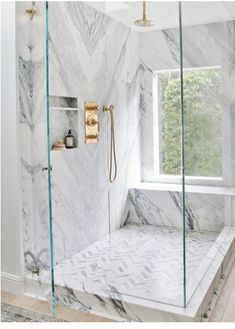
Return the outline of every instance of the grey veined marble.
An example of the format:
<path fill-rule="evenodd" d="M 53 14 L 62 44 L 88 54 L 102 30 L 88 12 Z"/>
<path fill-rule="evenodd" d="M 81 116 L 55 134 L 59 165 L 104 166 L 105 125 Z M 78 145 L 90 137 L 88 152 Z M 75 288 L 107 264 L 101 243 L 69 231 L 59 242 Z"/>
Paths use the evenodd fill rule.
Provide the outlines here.
<path fill-rule="evenodd" d="M 50 141 L 53 145 L 58 138 L 63 139 L 68 129 L 72 129 L 75 136 L 75 143 L 78 148 L 67 152 L 51 152 L 52 178 L 52 205 L 54 252 L 55 263 L 61 262 L 107 234 L 111 231 L 120 227 L 126 218 L 128 210 L 128 174 L 133 167 L 139 167 L 131 160 L 140 149 L 139 77 L 140 73 L 139 60 L 139 35 L 82 2 L 51 2 L 49 6 L 49 81 L 50 95 L 77 99 L 77 111 L 50 110 Z M 20 47 L 19 51 L 20 71 L 20 122 L 21 138 L 22 208 L 24 224 L 24 249 L 26 253 L 25 261 L 29 270 L 38 266 L 44 268 L 48 266 L 48 249 L 49 245 L 48 226 L 48 192 L 46 172 L 42 173 L 41 168 L 47 164 L 45 100 L 45 7 L 43 3 L 36 3 L 37 13 L 33 20 L 19 20 Z M 84 104 L 88 101 L 96 101 L 99 105 L 99 116 L 100 131 L 98 144 L 85 144 L 84 131 Z M 114 104 L 116 148 L 118 165 L 118 177 L 115 185 L 110 186 L 108 180 L 108 156 L 110 137 L 110 116 L 102 111 L 102 106 Z M 50 98 L 50 106 L 55 108 L 55 99 Z M 25 3 L 19 5 L 19 12 L 24 11 Z M 42 250 L 47 250 L 42 255 Z"/>
<path fill-rule="evenodd" d="M 104 288 L 115 293 L 119 291 L 142 297 L 178 303 L 182 284 L 170 265 L 175 260 L 177 272 L 181 271 L 182 233 L 182 194 L 172 191 L 147 191 L 140 189 L 128 189 L 142 179 L 151 181 L 153 172 L 153 112 L 152 77 L 155 70 L 179 68 L 178 29 L 139 34 L 81 2 L 49 2 L 49 75 L 50 95 L 76 99 L 76 111 L 50 110 L 51 143 L 64 136 L 69 126 L 76 134 L 76 150 L 51 152 L 52 175 L 52 205 L 54 256 L 57 284 L 65 285 L 71 296 L 78 285 L 82 290 L 84 282 L 93 289 Z M 48 184 L 46 172 L 42 172 L 42 167 L 47 165 L 47 132 L 45 102 L 45 3 L 36 3 L 37 14 L 32 21 L 29 17 L 20 17 L 27 4 L 19 3 L 18 19 L 19 27 L 19 61 L 20 147 L 22 195 L 23 234 L 26 270 L 30 271 L 49 268 Z M 212 65 L 222 65 L 224 106 L 224 158 L 226 182 L 230 184 L 234 178 L 235 161 L 234 110 L 234 22 L 226 22 L 219 24 L 184 28 L 185 48 L 184 58 L 186 67 Z M 186 223 L 189 241 L 194 256 L 188 259 L 190 271 L 194 271 L 216 237 L 226 223 L 231 224 L 231 197 L 210 194 L 186 193 Z M 100 132 L 98 144 L 85 144 L 84 133 L 84 104 L 88 101 L 96 101 L 99 105 L 99 116 Z M 102 106 L 114 104 L 115 131 L 118 174 L 115 184 L 109 184 L 110 114 L 102 112 Z M 164 265 L 158 269 L 163 281 L 156 280 L 158 260 Z M 144 262 L 149 255 L 156 272 L 151 272 L 150 262 Z M 113 302 L 119 311 L 123 303 Z M 169 289 L 166 297 L 164 289 L 165 285 Z M 109 259 L 109 251 L 115 256 Z M 107 268 L 112 265 L 114 272 Z"/>
<path fill-rule="evenodd" d="M 223 112 L 222 127 L 223 161 L 225 185 L 234 186 L 235 156 L 235 139 L 234 130 L 235 104 L 234 99 L 235 77 L 235 21 L 230 21 L 218 23 L 183 27 L 183 58 L 184 68 L 219 67 L 221 71 L 222 80 L 221 101 Z M 154 113 L 159 110 L 154 102 L 154 92 L 156 97 L 157 89 L 154 80 L 157 71 L 166 70 L 180 70 L 180 62 L 179 29 L 168 29 L 166 30 L 156 31 L 140 34 L 140 56 L 143 73 L 141 80 L 141 95 L 142 127 L 141 131 L 142 137 L 142 179 L 145 181 L 155 181 L 154 164 L 154 152 L 156 139 L 154 135 L 158 126 L 158 122 L 154 121 Z"/>
<path fill-rule="evenodd" d="M 108 236 L 86 248 L 79 253 L 68 259 L 55 267 L 55 282 L 57 286 L 68 287 L 74 290 L 83 291 L 108 297 L 113 293 L 117 292 L 122 296 L 132 296 L 148 300 L 165 302 L 179 306 L 182 306 L 183 297 L 183 273 L 182 230 L 159 227 L 150 225 L 134 224 L 133 223 L 125 226 L 111 234 L 110 239 Z M 200 282 L 200 277 L 196 275 L 197 269 L 203 259 L 209 251 L 217 237 L 219 233 L 213 232 L 188 232 L 186 236 L 187 254 L 188 259 L 187 274 L 187 285 L 195 278 Z M 192 296 L 188 293 L 187 299 Z"/>
<path fill-rule="evenodd" d="M 129 193 L 130 211 L 130 215 L 127 222 L 133 222 L 151 225 L 155 225 L 169 227 L 174 227 L 183 228 L 183 220 L 182 213 L 183 215 L 182 193 L 173 191 L 153 191 L 134 189 L 130 189 Z M 193 231 L 193 230 L 200 231 L 214 231 L 220 232 L 224 226 L 225 208 L 225 196 L 199 193 L 187 193 L 185 203 L 185 213 L 186 229 Z"/>

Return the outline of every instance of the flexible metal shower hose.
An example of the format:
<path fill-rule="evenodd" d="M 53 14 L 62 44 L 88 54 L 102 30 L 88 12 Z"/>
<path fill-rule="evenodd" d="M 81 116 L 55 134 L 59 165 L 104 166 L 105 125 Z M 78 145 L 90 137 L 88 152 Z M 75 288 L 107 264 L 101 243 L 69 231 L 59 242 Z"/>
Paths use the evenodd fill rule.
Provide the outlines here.
<path fill-rule="evenodd" d="M 111 105 L 110 107 L 111 127 L 111 133 L 110 150 L 110 164 L 109 177 L 110 183 L 113 183 L 115 181 L 117 174 L 117 164 L 116 155 L 115 140 L 114 123 L 113 107 Z M 113 159 L 114 161 L 114 175 L 112 175 L 113 169 Z"/>

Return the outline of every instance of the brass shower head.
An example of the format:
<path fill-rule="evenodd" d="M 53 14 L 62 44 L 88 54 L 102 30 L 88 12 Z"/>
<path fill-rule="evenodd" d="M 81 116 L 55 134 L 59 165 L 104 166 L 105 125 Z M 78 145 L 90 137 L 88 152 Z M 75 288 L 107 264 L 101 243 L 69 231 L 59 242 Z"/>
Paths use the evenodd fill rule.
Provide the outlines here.
<path fill-rule="evenodd" d="M 143 18 L 141 19 L 135 20 L 134 23 L 136 26 L 143 27 L 151 27 L 155 25 L 156 24 L 152 21 L 147 19 L 146 14 L 146 1 L 143 1 Z"/>

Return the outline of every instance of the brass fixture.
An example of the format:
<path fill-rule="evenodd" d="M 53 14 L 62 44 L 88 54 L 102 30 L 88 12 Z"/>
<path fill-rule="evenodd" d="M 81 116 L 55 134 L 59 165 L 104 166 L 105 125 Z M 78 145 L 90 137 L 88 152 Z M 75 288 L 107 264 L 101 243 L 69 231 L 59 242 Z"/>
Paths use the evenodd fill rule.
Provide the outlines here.
<path fill-rule="evenodd" d="M 43 167 L 42 168 L 42 172 L 47 171 L 49 169 L 47 168 L 49 167 L 45 166 Z M 52 171 L 52 166 L 50 166 L 50 171 Z"/>
<path fill-rule="evenodd" d="M 110 112 L 111 127 L 111 131 L 110 138 L 111 138 L 110 145 L 110 157 L 109 164 L 110 162 L 109 175 L 109 179 L 110 183 L 113 183 L 115 181 L 117 174 L 117 164 L 116 155 L 115 142 L 114 123 L 114 116 L 113 112 L 114 108 L 114 105 L 110 105 L 110 107 L 108 108 L 104 106 L 103 108 L 103 112 Z M 113 172 L 113 159 L 114 161 L 114 175 Z"/>
<path fill-rule="evenodd" d="M 30 15 L 31 21 L 36 13 L 36 10 L 34 4 L 34 2 L 32 2 L 32 8 L 26 9 L 26 13 Z"/>
<path fill-rule="evenodd" d="M 98 104 L 95 102 L 85 102 L 85 142 L 88 143 L 97 143 L 99 138 L 99 131 L 98 112 Z"/>
<path fill-rule="evenodd" d="M 139 20 L 134 21 L 134 23 L 136 26 L 145 27 L 151 27 L 155 25 L 156 24 L 152 21 L 148 19 L 147 20 L 146 11 L 146 1 L 143 1 L 143 15 L 142 19 L 137 19 Z"/>
<path fill-rule="evenodd" d="M 39 276 L 40 270 L 39 266 L 36 266 L 32 268 L 32 274 Z"/>

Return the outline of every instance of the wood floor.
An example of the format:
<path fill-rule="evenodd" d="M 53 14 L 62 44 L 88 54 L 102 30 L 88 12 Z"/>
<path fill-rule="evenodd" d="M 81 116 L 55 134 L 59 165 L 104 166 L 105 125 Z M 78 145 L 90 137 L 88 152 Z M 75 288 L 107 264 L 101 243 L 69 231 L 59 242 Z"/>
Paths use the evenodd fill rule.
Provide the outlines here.
<path fill-rule="evenodd" d="M 14 295 L 10 293 L 2 291 L 1 294 L 1 301 L 8 304 L 21 307 L 39 313 L 51 315 L 50 310 L 49 304 L 47 302 L 38 300 L 30 297 L 21 295 L 21 296 Z M 76 322 L 113 322 L 112 320 L 105 318 L 82 312 L 75 310 L 64 308 L 58 304 L 57 309 L 57 313 L 56 317 L 67 321 Z"/>
<path fill-rule="evenodd" d="M 229 272 L 225 282 L 217 300 L 217 301 L 213 309 L 209 319 L 210 322 L 235 322 L 235 260 Z"/>
<path fill-rule="evenodd" d="M 221 291 L 217 301 L 210 316 L 209 321 L 214 322 L 235 322 L 235 262 L 234 262 L 227 277 L 224 285 Z M 2 302 L 12 305 L 21 307 L 30 310 L 44 314 L 50 314 L 50 309 L 48 303 L 43 301 L 38 300 L 30 297 L 13 295 L 13 294 L 1 291 L 1 298 Z M 101 317 L 89 314 L 74 310 L 68 309 L 58 306 L 57 309 L 57 317 L 61 319 L 73 322 L 114 322 L 106 318 Z"/>

